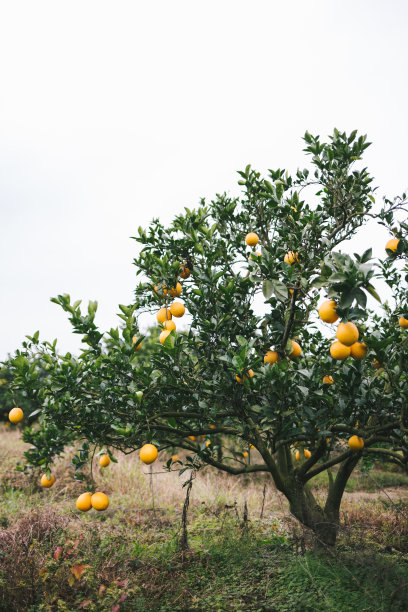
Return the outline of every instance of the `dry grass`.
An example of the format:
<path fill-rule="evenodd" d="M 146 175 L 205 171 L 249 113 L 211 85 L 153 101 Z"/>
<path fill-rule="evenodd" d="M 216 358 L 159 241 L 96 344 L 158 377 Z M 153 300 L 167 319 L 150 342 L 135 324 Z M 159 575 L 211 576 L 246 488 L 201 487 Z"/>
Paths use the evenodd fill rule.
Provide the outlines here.
<path fill-rule="evenodd" d="M 154 508 L 159 512 L 172 514 L 181 512 L 185 490 L 181 487 L 188 477 L 186 472 L 180 477 L 177 470 L 168 472 L 162 467 L 169 456 L 162 454 L 152 468 L 141 463 L 136 452 L 128 456 L 119 453 L 115 456 L 118 461 L 105 468 L 101 468 L 97 459 L 94 460 L 93 473 L 98 489 L 107 493 L 110 499 L 109 515 L 119 512 L 133 513 Z M 191 508 L 215 515 L 224 509 L 237 509 L 240 514 L 246 502 L 251 519 L 259 518 L 264 502 L 263 516 L 269 520 L 274 518 L 290 520 L 287 501 L 275 488 L 269 475 L 257 475 L 234 477 L 207 467 L 197 475 L 191 494 Z M 76 514 L 75 499 L 84 489 L 84 485 L 73 480 L 74 471 L 70 465 L 73 449 L 68 449 L 64 457 L 59 460 L 52 470 L 56 478 L 55 485 L 50 489 L 42 489 L 37 476 L 27 475 L 15 470 L 16 463 L 22 459 L 22 454 L 25 446 L 17 429 L 9 430 L 0 424 L 0 485 L 3 492 L 9 492 L 10 497 L 22 495 L 21 501 L 26 509 L 31 509 L 30 498 L 35 494 L 33 499 L 36 507 L 58 507 L 60 511 Z M 364 516 L 364 509 L 374 520 L 380 506 L 385 513 L 396 508 L 408 500 L 408 488 L 394 487 L 371 492 L 357 490 L 344 495 L 343 508 L 346 526 L 348 516 Z M 318 487 L 314 489 L 318 500 L 323 501 L 325 496 L 325 487 Z M 263 501 L 263 486 L 266 485 L 266 495 Z M 373 508 L 372 514 L 368 511 Z"/>
<path fill-rule="evenodd" d="M 162 467 L 168 457 L 163 454 L 151 469 L 141 463 L 136 453 L 126 456 L 118 454 L 116 462 L 104 469 L 94 460 L 93 472 L 98 488 L 109 495 L 110 507 L 105 513 L 79 513 L 75 506 L 76 497 L 84 490 L 84 485 L 73 480 L 72 449 L 54 465 L 55 485 L 50 489 L 41 489 L 37 475 L 29 476 L 16 471 L 15 464 L 21 459 L 24 448 L 19 431 L 0 426 L 0 609 L 34 610 L 110 610 L 179 609 L 184 599 L 194 603 L 199 588 L 195 583 L 197 572 L 203 585 L 209 583 L 204 598 L 212 597 L 212 609 L 238 609 L 224 604 L 224 597 L 238 597 L 240 610 L 251 604 L 252 592 L 265 575 L 264 562 L 270 564 L 270 576 L 278 576 L 278 567 L 292 563 L 300 582 L 293 582 L 293 597 L 296 602 L 298 590 L 305 581 L 304 563 L 296 564 L 294 552 L 303 553 L 311 548 L 311 536 L 289 514 L 287 502 L 276 490 L 267 475 L 233 477 L 208 468 L 199 473 L 193 485 L 189 515 L 189 535 L 193 555 L 182 565 L 177 550 L 180 533 L 180 520 L 185 491 L 181 485 L 188 477 L 187 472 L 179 478 L 178 471 L 166 472 Z M 368 571 L 366 562 L 377 554 L 392 554 L 396 559 L 405 558 L 408 549 L 407 490 L 400 487 L 370 493 L 357 490 L 346 494 L 343 505 L 341 534 L 337 554 L 345 554 L 343 564 L 356 563 L 355 572 Z M 235 565 L 236 595 L 224 594 L 228 582 L 230 558 Z M 335 560 L 321 563 L 322 580 L 326 580 L 324 573 L 328 567 L 334 575 L 341 570 L 337 556 Z M 215 567 L 218 562 L 223 563 L 228 580 L 219 577 Z M 249 523 L 243 529 L 243 510 L 246 502 L 249 514 Z M 71 571 L 84 565 L 83 576 L 77 580 Z M 286 581 L 282 578 L 281 592 L 282 602 L 286 599 Z M 267 597 L 269 576 L 258 597 Z M 316 487 L 317 496 L 324 500 L 325 487 Z M 386 588 L 394 588 L 394 576 L 390 574 Z M 259 520 L 266 485 L 263 519 Z M 211 580 L 218 581 L 218 592 L 212 589 Z M 44 601 L 44 607 L 36 607 L 38 601 Z M 161 607 L 165 598 L 169 607 Z M 271 557 L 270 546 L 276 547 Z M 343 580 L 348 581 L 348 568 Z M 199 602 L 193 609 L 202 609 Z"/>

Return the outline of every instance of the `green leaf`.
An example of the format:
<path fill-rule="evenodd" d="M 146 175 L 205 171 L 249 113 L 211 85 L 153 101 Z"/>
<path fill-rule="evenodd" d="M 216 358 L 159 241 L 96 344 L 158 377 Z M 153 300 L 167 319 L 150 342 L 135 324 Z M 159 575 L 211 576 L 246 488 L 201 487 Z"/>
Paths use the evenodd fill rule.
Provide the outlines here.
<path fill-rule="evenodd" d="M 380 303 L 381 303 L 381 299 L 380 297 L 373 286 L 370 284 L 366 287 L 365 288 L 368 292 L 373 297 Z"/>
<path fill-rule="evenodd" d="M 268 300 L 271 296 L 273 292 L 273 284 L 271 280 L 267 279 L 268 280 L 264 280 L 262 287 L 263 294 L 266 300 Z"/>

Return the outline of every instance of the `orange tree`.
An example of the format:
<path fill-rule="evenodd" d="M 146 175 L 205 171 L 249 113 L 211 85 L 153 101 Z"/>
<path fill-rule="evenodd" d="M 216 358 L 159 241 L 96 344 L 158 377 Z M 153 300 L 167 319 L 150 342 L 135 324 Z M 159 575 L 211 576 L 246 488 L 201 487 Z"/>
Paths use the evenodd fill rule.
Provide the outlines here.
<path fill-rule="evenodd" d="M 408 339 L 403 323 L 408 316 L 406 278 L 407 228 L 400 216 L 406 205 L 406 195 L 375 205 L 371 175 L 357 164 L 369 144 L 354 132 L 349 135 L 336 130 L 326 143 L 307 132 L 304 138 L 312 166 L 291 176 L 282 169 L 271 170 L 266 179 L 248 166 L 240 175 L 241 197 L 218 196 L 210 204 L 202 200 L 195 210 L 186 209 L 166 228 L 155 218 L 147 231 L 140 228 L 135 239 L 142 247 L 134 262 L 141 281 L 135 291 L 135 303 L 120 307 L 121 326 L 103 334 L 95 324 L 96 303 L 91 302 L 86 313 L 65 294 L 52 299 L 68 313 L 75 333 L 81 334 L 85 348 L 78 357 L 58 354 L 55 345 L 30 337 L 12 361 L 15 385 L 41 404 L 41 427 L 27 429 L 23 437 L 33 445 L 26 455 L 27 463 L 49 469 L 54 458 L 73 437 L 84 444 L 74 459 L 79 477 L 90 452 L 96 447 L 132 452 L 148 441 L 161 449 L 186 449 L 182 465 L 168 462 L 168 467 L 186 468 L 210 465 L 233 475 L 266 472 L 289 501 L 291 512 L 326 544 L 335 544 L 341 501 L 348 478 L 362 457 L 381 457 L 407 468 Z M 391 239 L 381 261 L 372 261 L 371 250 L 352 256 L 340 251 L 340 245 L 360 231 L 368 221 L 387 226 Z M 158 314 L 160 335 L 146 360 L 142 358 L 144 339 L 137 322 L 141 313 Z M 367 294 L 379 300 L 375 287 L 379 276 L 393 293 L 393 308 L 386 302 L 373 311 L 367 308 Z M 312 478 L 325 470 L 328 474 L 328 495 L 323 506 L 316 501 L 309 484 Z M 184 309 L 173 302 L 185 304 L 184 333 L 178 333 L 176 324 Z M 48 376 L 40 381 L 35 373 L 35 359 L 47 370 Z M 323 308 L 318 311 L 320 301 L 329 301 Z"/>

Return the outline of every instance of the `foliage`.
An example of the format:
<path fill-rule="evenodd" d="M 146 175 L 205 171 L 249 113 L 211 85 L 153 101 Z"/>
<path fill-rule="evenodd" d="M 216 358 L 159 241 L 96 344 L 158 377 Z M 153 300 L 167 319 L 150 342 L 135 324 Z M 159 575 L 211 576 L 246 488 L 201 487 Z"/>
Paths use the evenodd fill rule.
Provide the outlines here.
<path fill-rule="evenodd" d="M 101 445 L 129 452 L 150 441 L 162 449 L 180 447 L 190 451 L 186 466 L 212 465 L 231 474 L 269 472 L 298 519 L 315 530 L 323 541 L 333 543 L 336 536 L 341 499 L 346 483 L 362 454 L 382 456 L 406 468 L 408 457 L 408 383 L 407 376 L 408 352 L 406 332 L 398 327 L 398 317 L 407 313 L 407 224 L 397 221 L 406 204 L 405 195 L 392 201 L 385 199 L 381 208 L 375 202 L 371 175 L 358 164 L 369 144 L 364 137 L 335 131 L 327 143 L 305 132 L 305 153 L 311 157 L 311 169 L 298 170 L 292 177 L 283 169 L 270 170 L 266 179 L 249 166 L 239 174 L 244 193 L 237 199 L 223 193 L 207 204 L 203 199 L 195 210 L 186 209 L 166 229 L 157 218 L 134 238 L 142 247 L 134 263 L 142 279 L 136 289 L 133 305 L 120 305 L 121 327 L 103 334 L 95 324 L 96 302 L 90 302 L 86 312 L 66 294 L 52 299 L 67 312 L 75 333 L 80 334 L 85 347 L 79 356 L 57 354 L 56 345 L 30 337 L 11 363 L 16 385 L 41 405 L 41 428 L 24 434 L 33 447 L 27 457 L 29 463 L 48 467 L 73 437 L 84 442 L 75 462 L 78 478 L 92 451 Z M 171 332 L 162 345 L 159 341 L 147 360 L 143 358 L 143 338 L 138 326 L 138 315 L 171 305 L 170 291 L 186 267 L 192 275 L 182 283 L 182 298 L 188 313 L 188 333 Z M 341 320 L 355 322 L 369 351 L 362 361 L 335 362 L 329 355 L 330 342 L 315 316 L 321 292 L 335 300 Z M 336 249 L 373 219 L 389 228 L 400 240 L 396 252 L 388 252 L 383 261 L 373 262 L 371 250 L 351 256 Z M 325 506 L 319 507 L 306 483 L 314 476 L 336 465 L 341 466 L 331 481 Z M 396 298 L 395 309 L 387 303 L 375 313 L 367 308 L 368 294 L 379 300 L 374 281 L 383 277 Z M 364 438 L 364 452 L 353 452 L 344 444 L 353 433 Z M 311 450 L 311 457 L 296 464 L 292 454 L 294 444 Z M 261 252 L 249 251 L 244 238 L 248 232 L 257 232 Z M 272 366 L 263 363 L 263 355 L 273 347 L 280 359 Z M 301 343 L 302 355 L 296 360 L 290 359 L 293 339 Z M 33 361 L 47 369 L 48 376 L 40 381 L 32 366 Z M 321 383 L 324 375 L 333 374 L 334 384 L 327 388 Z M 256 305 L 263 293 L 265 310 L 260 314 Z M 258 452 L 256 463 L 251 460 L 251 444 Z M 287 252 L 293 252 L 293 263 L 283 261 Z M 211 444 L 196 441 L 205 435 Z M 373 359 L 382 367 L 374 368 Z"/>
<path fill-rule="evenodd" d="M 16 406 L 21 407 L 27 417 L 29 423 L 33 423 L 36 419 L 38 413 L 36 412 L 39 407 L 35 400 L 29 399 L 24 390 L 13 389 L 12 380 L 13 377 L 9 366 L 6 364 L 0 368 L 0 421 L 7 421 L 10 410 Z M 44 376 L 44 372 L 42 372 L 42 376 Z"/>

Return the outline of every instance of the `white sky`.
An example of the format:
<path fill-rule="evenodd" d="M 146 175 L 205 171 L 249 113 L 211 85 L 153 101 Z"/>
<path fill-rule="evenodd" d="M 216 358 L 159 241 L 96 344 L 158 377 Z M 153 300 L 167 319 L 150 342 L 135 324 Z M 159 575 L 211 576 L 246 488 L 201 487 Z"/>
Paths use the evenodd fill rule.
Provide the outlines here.
<path fill-rule="evenodd" d="M 0 359 L 17 348 L 25 336 L 40 328 L 43 339 L 59 338 L 61 350 L 78 350 L 79 338 L 71 335 L 66 316 L 49 298 L 65 291 L 75 298 L 99 300 L 98 321 L 103 329 L 117 324 L 117 303 L 131 303 L 135 284 L 134 256 L 137 244 L 128 238 L 157 215 L 166 223 L 185 206 L 193 207 L 201 196 L 210 197 L 225 190 L 236 193 L 237 170 L 249 163 L 263 171 L 270 167 L 285 167 L 291 171 L 305 166 L 301 137 L 305 130 L 325 136 L 335 128 L 365 132 L 373 143 L 365 158 L 381 194 L 396 195 L 408 187 L 407 158 L 408 5 L 404 0 L 276 1 L 209 0 L 205 2 L 181 1 L 16 1 L 0 0 L 0 254 L 1 260 Z M 376 255 L 382 254 L 386 234 L 367 231 L 357 244 L 358 251 L 373 244 Z"/>

